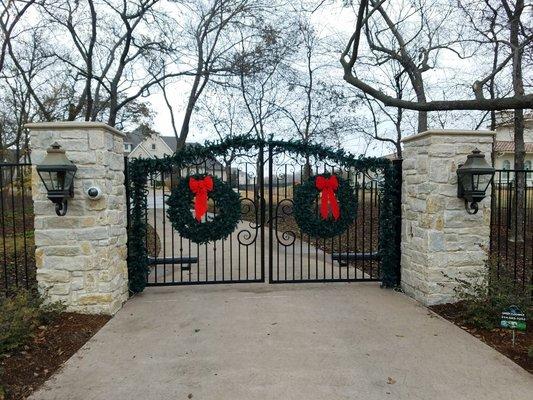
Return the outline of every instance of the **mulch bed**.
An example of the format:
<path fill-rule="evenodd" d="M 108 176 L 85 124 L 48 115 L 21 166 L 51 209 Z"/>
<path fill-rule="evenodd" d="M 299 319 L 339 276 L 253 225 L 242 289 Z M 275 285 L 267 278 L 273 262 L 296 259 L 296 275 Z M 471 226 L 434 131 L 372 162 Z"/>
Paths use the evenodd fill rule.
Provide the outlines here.
<path fill-rule="evenodd" d="M 460 302 L 453 304 L 447 304 L 432 306 L 429 308 L 438 314 L 484 342 L 509 358 L 532 374 L 533 372 L 533 358 L 528 356 L 528 348 L 533 345 L 533 320 L 527 320 L 527 332 L 516 332 L 515 341 L 515 346 L 512 345 L 512 333 L 510 330 L 497 328 L 492 330 L 480 329 L 465 323 L 462 319 L 464 308 Z"/>
<path fill-rule="evenodd" d="M 104 325 L 108 322 L 110 316 L 94 315 L 86 315 L 70 313 L 63 313 L 49 325 L 38 328 L 33 339 L 23 347 L 7 355 L 0 356 L 0 381 L 6 393 L 5 400 L 24 399 L 40 386 L 53 374 Z M 0 400 L 2 395 L 0 390 Z"/>

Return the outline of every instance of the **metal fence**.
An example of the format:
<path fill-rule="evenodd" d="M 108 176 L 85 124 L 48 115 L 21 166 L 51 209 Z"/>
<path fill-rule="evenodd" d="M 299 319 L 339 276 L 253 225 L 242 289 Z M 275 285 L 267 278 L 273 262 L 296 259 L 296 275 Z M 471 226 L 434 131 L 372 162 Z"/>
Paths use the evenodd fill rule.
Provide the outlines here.
<path fill-rule="evenodd" d="M 533 284 L 532 278 L 533 264 L 533 172 L 526 170 L 496 170 L 492 186 L 490 256 L 492 265 L 496 270 L 496 275 L 508 277 L 524 287 Z"/>
<path fill-rule="evenodd" d="M 34 219 L 33 206 L 31 192 L 31 164 L 24 163 L 18 164 L 9 164 L 5 163 L 0 165 L 0 231 L 2 238 L 0 244 L 1 261 L 0 268 L 0 295 L 9 294 L 20 288 L 33 289 L 36 283 L 35 274 L 35 258 L 34 231 L 33 227 Z"/>

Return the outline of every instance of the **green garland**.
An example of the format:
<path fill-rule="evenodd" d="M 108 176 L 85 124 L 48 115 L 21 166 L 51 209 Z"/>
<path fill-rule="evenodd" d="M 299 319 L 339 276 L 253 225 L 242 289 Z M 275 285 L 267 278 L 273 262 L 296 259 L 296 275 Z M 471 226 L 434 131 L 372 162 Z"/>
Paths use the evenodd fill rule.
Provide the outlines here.
<path fill-rule="evenodd" d="M 149 271 L 147 251 L 145 246 L 147 197 L 147 176 L 163 172 L 169 173 L 174 169 L 182 169 L 200 162 L 227 155 L 236 150 L 243 152 L 253 149 L 266 150 L 273 155 L 284 152 L 307 158 L 314 158 L 318 160 L 331 160 L 340 166 L 362 172 L 381 172 L 385 178 L 381 188 L 380 231 L 381 277 L 383 286 L 390 287 L 398 284 L 399 256 L 395 239 L 399 233 L 397 231 L 399 193 L 398 189 L 400 180 L 395 169 L 390 160 L 382 158 L 355 156 L 341 149 L 335 149 L 312 143 L 297 141 L 264 140 L 242 135 L 215 142 L 208 142 L 203 146 L 189 146 L 168 157 L 150 159 L 135 159 L 128 162 L 128 195 L 131 199 L 128 244 L 128 265 L 130 290 L 135 293 L 140 292 L 144 289 Z"/>
<path fill-rule="evenodd" d="M 400 229 L 399 225 L 401 218 L 401 160 L 399 166 L 396 166 L 391 163 L 384 169 L 384 182 L 380 199 L 379 234 L 379 249 L 381 257 L 381 266 L 380 275 L 382 287 L 390 288 L 397 287 L 400 283 L 400 259 L 398 235 L 400 235 Z"/>
<path fill-rule="evenodd" d="M 203 244 L 225 238 L 235 230 L 240 219 L 240 196 L 228 185 L 215 176 L 211 176 L 213 180 L 213 190 L 209 192 L 208 196 L 213 199 L 218 209 L 218 213 L 214 216 L 212 220 L 207 222 L 200 222 L 195 219 L 191 212 L 191 206 L 195 196 L 189 188 L 189 180 L 191 177 L 195 179 L 203 179 L 207 174 L 194 174 L 186 177 L 180 180 L 178 184 L 173 190 L 167 202 L 168 207 L 167 214 L 169 220 L 174 228 L 179 232 L 181 236 L 199 244 Z"/>
<path fill-rule="evenodd" d="M 350 185 L 346 180 L 335 175 L 337 178 L 339 185 L 335 195 L 339 204 L 340 214 L 339 219 L 335 220 L 331 218 L 324 220 L 319 214 L 318 216 L 314 206 L 317 202 L 319 191 L 316 187 L 316 178 L 319 176 L 313 176 L 308 180 L 295 188 L 294 195 L 294 204 L 293 211 L 295 219 L 301 231 L 312 237 L 323 238 L 330 238 L 341 234 L 352 224 L 356 217 L 357 213 L 357 197 Z M 328 178 L 333 175 L 325 173 L 321 175 Z"/>

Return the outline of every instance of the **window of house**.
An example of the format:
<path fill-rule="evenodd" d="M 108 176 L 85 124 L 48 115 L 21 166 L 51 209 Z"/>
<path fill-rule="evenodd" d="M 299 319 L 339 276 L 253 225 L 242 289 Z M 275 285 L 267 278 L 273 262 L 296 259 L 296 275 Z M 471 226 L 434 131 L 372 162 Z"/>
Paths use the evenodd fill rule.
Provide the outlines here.
<path fill-rule="evenodd" d="M 156 144 L 154 143 L 153 142 L 151 146 L 152 150 L 155 150 L 156 148 Z"/>
<path fill-rule="evenodd" d="M 527 160 L 524 165 L 525 169 L 529 171 L 533 170 L 532 169 L 532 162 L 531 160 Z M 533 176 L 533 172 L 527 172 L 526 175 L 527 179 L 531 179 Z"/>
<path fill-rule="evenodd" d="M 505 182 L 509 182 L 510 178 L 510 174 L 509 172 L 505 172 L 501 174 L 501 180 Z M 502 169 L 505 170 L 510 170 L 511 168 L 511 162 L 508 160 L 504 160 Z"/>
<path fill-rule="evenodd" d="M 130 152 L 131 150 L 131 144 L 127 143 L 124 143 L 124 151 L 126 152 Z"/>

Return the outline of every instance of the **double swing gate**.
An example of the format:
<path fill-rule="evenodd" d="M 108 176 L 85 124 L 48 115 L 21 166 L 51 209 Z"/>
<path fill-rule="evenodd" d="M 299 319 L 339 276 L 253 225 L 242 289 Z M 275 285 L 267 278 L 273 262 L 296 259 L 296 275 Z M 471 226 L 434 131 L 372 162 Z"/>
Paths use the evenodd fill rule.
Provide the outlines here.
<path fill-rule="evenodd" d="M 159 159 L 142 159 L 126 160 L 126 174 L 128 206 L 128 265 L 131 291 L 142 291 L 145 286 L 261 282 L 280 283 L 315 282 L 381 281 L 384 286 L 394 286 L 399 282 L 400 164 L 383 158 L 364 158 L 317 145 L 298 142 L 268 141 L 239 137 L 201 146 L 189 146 L 170 157 Z M 195 174 L 207 174 L 221 179 L 240 195 L 241 219 L 236 229 L 226 238 L 205 244 L 197 244 L 180 236 L 169 221 L 167 199 L 180 180 Z M 358 200 L 357 217 L 348 229 L 338 236 L 326 239 L 308 236 L 300 230 L 293 215 L 293 198 L 295 187 L 314 175 L 323 173 L 334 174 L 348 181 Z M 219 210 L 219 205 L 209 199 L 206 220 L 210 220 Z M 317 195 L 315 206 L 317 214 L 320 200 Z"/>

